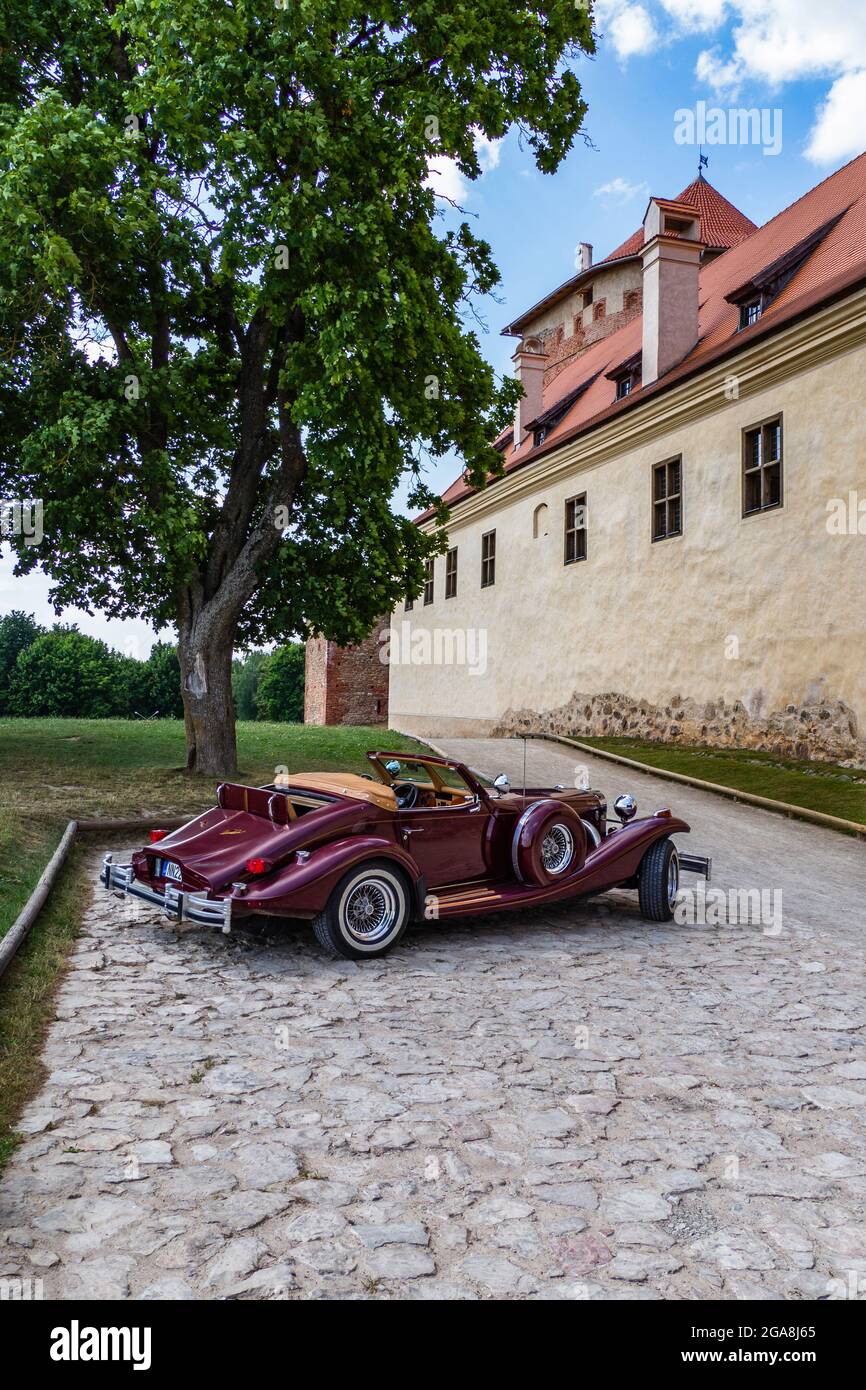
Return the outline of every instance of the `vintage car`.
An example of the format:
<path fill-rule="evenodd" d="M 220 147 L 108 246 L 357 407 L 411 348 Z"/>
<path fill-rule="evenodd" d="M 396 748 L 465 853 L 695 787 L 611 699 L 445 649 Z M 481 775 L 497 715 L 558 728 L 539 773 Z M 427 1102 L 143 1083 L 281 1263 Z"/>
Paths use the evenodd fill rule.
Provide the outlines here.
<path fill-rule="evenodd" d="M 397 943 L 413 917 L 437 921 L 560 901 L 617 887 L 637 889 L 642 917 L 661 922 L 671 920 L 682 868 L 709 876 L 710 860 L 678 853 L 671 837 L 690 828 L 665 808 L 637 820 L 635 799 L 626 794 L 615 801 L 616 825 L 609 824 L 603 793 L 559 786 L 512 791 L 504 774 L 490 781 L 461 763 L 443 757 L 369 752 L 369 774 L 308 773 L 278 777 L 272 785 L 257 787 L 226 783 L 217 788 L 217 806 L 173 832 L 153 829 L 149 843 L 125 865 L 104 858 L 100 879 L 105 887 L 155 903 L 176 921 L 215 925 L 228 933 L 234 921 L 258 914 L 310 919 L 318 941 L 333 954 L 358 960 L 381 955 Z"/>

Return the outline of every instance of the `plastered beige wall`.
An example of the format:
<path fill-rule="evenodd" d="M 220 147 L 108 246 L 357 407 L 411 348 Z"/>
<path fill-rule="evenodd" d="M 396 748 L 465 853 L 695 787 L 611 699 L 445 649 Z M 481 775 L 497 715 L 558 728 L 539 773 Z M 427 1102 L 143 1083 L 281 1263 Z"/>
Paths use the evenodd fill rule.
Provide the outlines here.
<path fill-rule="evenodd" d="M 524 327 L 523 333 L 524 337 L 544 334 L 563 325 L 566 338 L 573 335 L 575 315 L 580 315 L 584 328 L 589 329 L 593 324 L 593 304 L 583 309 L 583 293 L 589 285 L 593 285 L 594 303 L 604 298 L 607 317 L 623 309 L 624 293 L 642 286 L 642 275 L 640 262 L 630 261 L 622 265 L 616 264 L 606 267 L 599 264 L 596 275 L 588 277 L 584 287 L 540 314 Z"/>
<path fill-rule="evenodd" d="M 435 603 L 393 618 L 429 629 L 475 629 L 487 642 L 484 674 L 455 665 L 392 664 L 390 675 L 390 723 L 411 732 L 470 734 L 491 730 L 509 709 L 551 710 L 566 703 L 574 693 L 619 691 L 661 706 L 675 695 L 700 701 L 741 701 L 755 719 L 787 705 L 842 700 L 856 712 L 861 738 L 866 726 L 866 535 L 828 535 L 827 503 L 854 490 L 866 501 L 866 350 L 861 346 L 740 400 L 725 401 L 705 416 L 605 462 L 581 470 L 508 503 L 467 526 L 455 512 L 448 541 L 458 547 L 458 596 L 445 601 L 445 557 L 436 559 Z M 741 495 L 741 429 L 780 411 L 784 422 L 784 507 L 743 519 Z M 655 544 L 651 540 L 651 465 L 682 454 L 684 534 Z M 567 497 L 586 491 L 589 515 L 588 559 L 563 566 L 563 511 Z M 497 529 L 496 585 L 480 589 L 481 533 Z M 533 538 L 533 510 L 546 502 L 546 533 Z"/>

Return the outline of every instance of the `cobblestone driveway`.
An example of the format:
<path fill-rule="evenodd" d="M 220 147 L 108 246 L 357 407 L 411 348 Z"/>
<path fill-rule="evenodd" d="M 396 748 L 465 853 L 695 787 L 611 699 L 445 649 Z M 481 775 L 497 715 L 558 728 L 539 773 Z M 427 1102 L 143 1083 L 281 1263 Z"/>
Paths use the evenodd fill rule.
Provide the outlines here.
<path fill-rule="evenodd" d="M 673 803 L 694 821 L 694 849 L 714 853 L 723 884 L 787 887 L 785 927 L 777 937 L 746 926 L 646 926 L 629 895 L 468 923 L 420 927 L 381 963 L 334 962 L 323 956 L 305 927 L 275 928 L 270 942 L 174 932 L 141 906 L 96 898 L 61 991 L 45 1054 L 51 1076 L 21 1123 L 26 1135 L 0 1186 L 0 1277 L 42 1279 L 45 1297 L 764 1298 L 806 1299 L 866 1291 L 866 1072 L 863 927 L 866 875 L 862 844 L 748 809 L 629 775 L 642 802 Z M 517 772 L 517 745 L 451 744 L 478 765 Z M 551 746 L 534 750 L 534 779 L 568 780 L 573 758 Z M 615 794 L 626 779 L 599 762 L 592 779 Z"/>

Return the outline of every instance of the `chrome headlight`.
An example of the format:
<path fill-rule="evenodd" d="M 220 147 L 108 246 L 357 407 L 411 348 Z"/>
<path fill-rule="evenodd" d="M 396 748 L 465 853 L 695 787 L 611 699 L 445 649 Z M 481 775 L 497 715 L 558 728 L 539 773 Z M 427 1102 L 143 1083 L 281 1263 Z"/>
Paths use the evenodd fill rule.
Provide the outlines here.
<path fill-rule="evenodd" d="M 616 813 L 623 825 L 627 824 L 636 814 L 637 810 L 637 804 L 635 799 L 631 794 L 627 793 L 618 797 L 614 803 L 614 809 Z"/>

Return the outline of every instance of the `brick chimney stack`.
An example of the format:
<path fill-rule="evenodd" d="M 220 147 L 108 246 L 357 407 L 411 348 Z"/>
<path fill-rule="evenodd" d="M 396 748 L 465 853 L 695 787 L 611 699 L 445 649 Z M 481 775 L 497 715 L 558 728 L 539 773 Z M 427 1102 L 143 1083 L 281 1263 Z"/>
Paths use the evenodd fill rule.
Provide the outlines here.
<path fill-rule="evenodd" d="M 645 242 L 642 250 L 643 290 L 642 385 L 648 386 L 685 358 L 698 341 L 699 270 L 702 250 L 700 213 L 690 205 L 652 197 L 649 203 L 644 221 Z"/>

